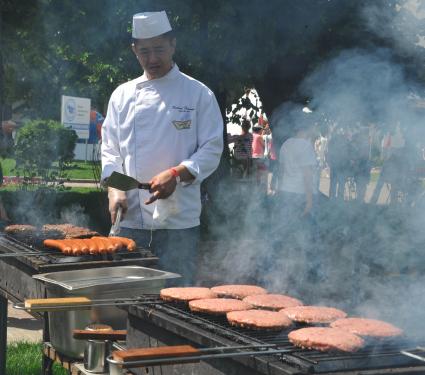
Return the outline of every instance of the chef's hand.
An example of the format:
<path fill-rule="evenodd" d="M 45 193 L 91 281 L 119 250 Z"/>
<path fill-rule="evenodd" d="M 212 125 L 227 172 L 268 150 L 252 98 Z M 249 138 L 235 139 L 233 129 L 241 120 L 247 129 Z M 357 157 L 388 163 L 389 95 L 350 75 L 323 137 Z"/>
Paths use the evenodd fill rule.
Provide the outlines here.
<path fill-rule="evenodd" d="M 109 210 L 111 216 L 111 220 L 112 224 L 114 224 L 116 219 L 118 209 L 121 205 L 122 209 L 122 217 L 123 217 L 127 210 L 128 206 L 127 202 L 126 193 L 123 191 L 114 188 L 108 187 Z"/>
<path fill-rule="evenodd" d="M 151 184 L 150 193 L 153 193 L 147 201 L 143 202 L 148 205 L 152 203 L 158 199 L 166 199 L 175 191 L 177 183 L 175 176 L 171 172 L 170 170 L 166 170 L 153 177 L 149 182 Z"/>

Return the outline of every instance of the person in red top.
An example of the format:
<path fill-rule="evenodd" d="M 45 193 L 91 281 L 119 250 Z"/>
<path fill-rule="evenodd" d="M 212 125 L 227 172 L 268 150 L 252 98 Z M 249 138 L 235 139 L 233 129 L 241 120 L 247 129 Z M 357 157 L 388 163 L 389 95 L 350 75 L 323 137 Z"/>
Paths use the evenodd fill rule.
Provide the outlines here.
<path fill-rule="evenodd" d="M 268 172 L 267 161 L 268 161 L 265 157 L 265 143 L 263 135 L 263 128 L 260 124 L 256 124 L 253 128 L 252 154 L 253 164 L 253 168 L 255 172 L 256 177 L 257 185 L 267 187 L 267 176 Z"/>
<path fill-rule="evenodd" d="M 257 124 L 253 126 L 253 131 L 252 152 L 252 157 L 256 159 L 263 159 L 264 157 L 264 149 L 265 145 L 263 137 L 263 129 L 261 125 Z"/>

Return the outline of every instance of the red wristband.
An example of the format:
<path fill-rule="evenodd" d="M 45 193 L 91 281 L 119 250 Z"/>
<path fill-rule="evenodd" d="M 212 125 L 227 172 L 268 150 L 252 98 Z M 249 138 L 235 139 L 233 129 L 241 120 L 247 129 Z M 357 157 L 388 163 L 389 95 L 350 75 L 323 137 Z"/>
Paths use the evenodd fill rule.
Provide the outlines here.
<path fill-rule="evenodd" d="M 176 178 L 180 175 L 179 174 L 176 168 L 170 168 L 169 170 L 172 175 Z"/>

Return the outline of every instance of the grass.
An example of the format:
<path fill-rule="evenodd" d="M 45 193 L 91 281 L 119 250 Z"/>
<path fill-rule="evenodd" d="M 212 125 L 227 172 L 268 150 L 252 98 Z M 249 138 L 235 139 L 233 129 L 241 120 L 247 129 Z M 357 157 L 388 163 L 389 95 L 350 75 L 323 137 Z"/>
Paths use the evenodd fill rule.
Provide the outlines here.
<path fill-rule="evenodd" d="M 41 374 L 42 360 L 42 345 L 40 344 L 24 342 L 16 342 L 8 345 L 7 352 L 6 375 L 37 375 Z M 53 368 L 53 375 L 65 375 L 69 373 L 59 365 L 55 364 Z"/>
<path fill-rule="evenodd" d="M 94 179 L 93 168 L 93 162 L 77 161 L 73 161 L 70 168 L 65 171 L 68 178 L 73 179 Z M 14 170 L 16 165 L 15 159 L 4 159 L 0 161 L 3 169 L 4 176 L 16 176 L 18 172 L 20 176 L 23 175 L 23 172 L 18 170 L 18 171 Z M 95 167 L 100 168 L 100 164 L 98 161 Z"/>
<path fill-rule="evenodd" d="M 86 194 L 95 191 L 103 190 L 95 187 L 66 187 L 63 191 L 69 192 Z M 6 185 L 0 186 L 0 191 L 21 191 L 22 189 L 19 185 L 13 184 L 15 185 Z M 40 189 L 40 186 L 36 185 L 35 185 L 33 189 L 29 188 L 28 191 L 35 191 Z M 55 190 L 59 192 L 63 190 L 57 189 L 58 190 Z"/>

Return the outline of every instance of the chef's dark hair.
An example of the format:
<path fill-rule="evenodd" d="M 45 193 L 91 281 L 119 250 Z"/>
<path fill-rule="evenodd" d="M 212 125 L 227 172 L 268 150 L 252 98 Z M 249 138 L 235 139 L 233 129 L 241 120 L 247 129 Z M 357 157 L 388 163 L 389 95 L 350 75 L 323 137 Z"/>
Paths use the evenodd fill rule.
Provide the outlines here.
<path fill-rule="evenodd" d="M 176 34 L 175 34 L 174 30 L 171 30 L 165 33 L 160 35 L 161 36 L 167 39 L 171 42 L 172 40 L 176 38 Z M 139 39 L 133 38 L 132 39 L 132 44 L 135 45 Z"/>

